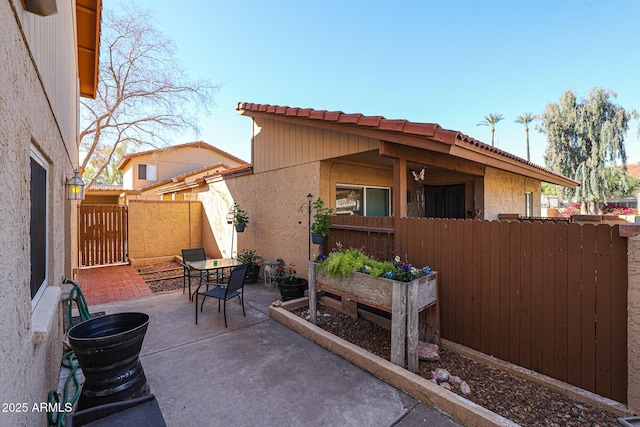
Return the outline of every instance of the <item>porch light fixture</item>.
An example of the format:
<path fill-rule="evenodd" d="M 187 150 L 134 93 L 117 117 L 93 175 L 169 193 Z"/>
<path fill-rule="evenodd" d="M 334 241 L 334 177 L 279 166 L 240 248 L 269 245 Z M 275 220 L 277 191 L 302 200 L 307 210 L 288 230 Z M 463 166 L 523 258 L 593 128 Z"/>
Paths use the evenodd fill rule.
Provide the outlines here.
<path fill-rule="evenodd" d="M 75 169 L 72 177 L 68 178 L 65 183 L 67 196 L 67 200 L 84 200 L 85 196 L 84 191 L 85 184 L 79 174 L 79 170 Z"/>

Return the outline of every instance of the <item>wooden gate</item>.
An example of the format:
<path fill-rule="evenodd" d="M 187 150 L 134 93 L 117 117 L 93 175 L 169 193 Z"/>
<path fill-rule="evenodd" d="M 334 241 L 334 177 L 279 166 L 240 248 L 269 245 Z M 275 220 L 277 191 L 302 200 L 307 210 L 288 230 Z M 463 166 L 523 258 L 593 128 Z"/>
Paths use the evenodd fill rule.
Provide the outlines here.
<path fill-rule="evenodd" d="M 128 262 L 128 244 L 127 237 L 128 223 L 126 206 L 104 205 L 81 205 L 79 223 L 79 242 L 80 266 L 94 266 Z"/>

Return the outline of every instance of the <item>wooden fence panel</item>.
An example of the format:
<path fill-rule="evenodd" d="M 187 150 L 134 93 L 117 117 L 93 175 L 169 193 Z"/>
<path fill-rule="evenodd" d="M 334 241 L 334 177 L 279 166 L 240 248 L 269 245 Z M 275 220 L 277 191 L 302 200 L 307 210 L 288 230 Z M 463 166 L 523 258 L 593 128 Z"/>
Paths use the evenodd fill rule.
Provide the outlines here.
<path fill-rule="evenodd" d="M 543 224 L 535 221 L 532 225 L 532 245 L 531 249 L 532 255 L 532 275 L 531 288 L 532 298 L 531 303 L 532 307 L 531 312 L 531 327 L 533 332 L 531 336 L 531 369 L 537 372 L 542 372 L 543 368 L 543 342 L 542 338 L 543 328 L 543 320 L 544 316 L 543 311 L 544 304 L 543 299 L 543 278 L 544 274 L 543 265 Z"/>
<path fill-rule="evenodd" d="M 471 287 L 472 285 L 471 306 L 470 311 L 472 316 L 471 343 L 470 347 L 479 349 L 482 348 L 482 328 L 484 320 L 482 308 L 483 289 L 482 286 L 482 277 L 483 273 L 482 268 L 482 222 L 478 220 L 474 221 L 466 221 L 471 223 L 472 231 L 471 243 L 472 251 L 471 262 L 472 262 Z"/>
<path fill-rule="evenodd" d="M 614 400 L 622 402 L 626 401 L 627 389 L 628 368 L 627 349 L 626 345 L 627 339 L 627 299 L 622 297 L 627 295 L 628 276 L 627 275 L 628 261 L 626 239 L 619 237 L 619 226 L 615 225 L 612 229 L 613 244 L 612 249 L 613 260 L 612 277 L 612 321 L 611 327 L 612 331 L 611 357 L 612 373 L 612 391 L 611 395 Z"/>
<path fill-rule="evenodd" d="M 571 332 L 567 337 L 567 361 L 568 365 L 567 376 L 567 381 L 572 384 L 581 384 L 581 372 L 580 372 L 582 349 L 582 323 L 581 319 L 582 299 L 581 285 L 582 281 L 581 271 L 582 253 L 582 246 L 574 243 L 582 241 L 582 226 L 578 224 L 569 224 L 568 233 L 568 240 L 570 243 L 568 246 L 567 267 L 568 271 L 567 294 L 567 321 L 571 328 Z"/>
<path fill-rule="evenodd" d="M 440 290 L 441 331 L 442 337 L 624 403 L 626 399 L 627 375 L 626 338 L 627 240 L 618 236 L 618 226 L 545 222 L 509 222 L 453 219 L 336 217 L 330 241 L 341 241 L 345 247 L 363 247 L 371 255 L 388 259 L 397 254 L 418 267 L 427 264 L 439 272 Z"/>
<path fill-rule="evenodd" d="M 582 228 L 583 235 L 581 271 L 582 273 L 582 304 L 581 308 L 582 316 L 582 326 L 581 330 L 582 344 L 582 357 L 581 368 L 582 376 L 581 381 L 582 387 L 595 392 L 595 362 L 596 338 L 595 333 L 596 311 L 596 275 L 595 264 L 596 254 L 596 241 L 595 226 L 591 225 L 587 225 Z"/>
<path fill-rule="evenodd" d="M 520 364 L 520 327 L 521 307 L 522 303 L 521 296 L 521 282 L 520 278 L 521 270 L 521 259 L 522 255 L 521 244 L 521 233 L 522 225 L 518 222 L 509 222 L 509 279 L 508 284 L 510 305 L 509 303 L 509 360 L 516 364 Z"/>
<path fill-rule="evenodd" d="M 123 206 L 95 205 L 80 205 L 79 210 L 79 248 L 80 254 L 79 258 L 81 266 L 91 266 L 111 264 L 128 261 L 127 240 L 127 208 Z"/>
<path fill-rule="evenodd" d="M 521 293 L 519 322 L 520 320 L 519 354 L 520 358 L 519 365 L 531 370 L 531 354 L 530 350 L 532 331 L 531 321 L 532 299 L 532 256 L 531 252 L 532 238 L 532 223 L 523 221 L 521 229 L 521 240 L 520 244 L 521 250 L 520 277 L 519 276 Z"/>
<path fill-rule="evenodd" d="M 492 223 L 487 221 L 480 221 L 481 225 L 481 241 L 480 246 L 482 254 L 481 293 L 480 306 L 481 314 L 481 342 L 480 351 L 486 354 L 491 354 L 491 323 L 492 319 L 490 307 L 492 299 L 491 292 L 492 250 L 491 231 Z"/>
<path fill-rule="evenodd" d="M 554 312 L 555 316 L 554 320 L 555 340 L 554 344 L 555 350 L 555 358 L 554 362 L 555 374 L 552 376 L 565 382 L 567 381 L 568 323 L 567 319 L 568 315 L 567 310 L 568 303 L 567 298 L 567 282 L 568 224 L 566 223 L 558 223 L 554 224 L 555 232 L 555 246 L 554 253 L 555 263 L 554 267 L 555 273 L 555 290 L 554 299 L 555 307 Z"/>
<path fill-rule="evenodd" d="M 611 233 L 612 229 L 611 226 L 601 224 L 596 227 L 596 269 L 597 273 L 596 292 L 596 364 L 597 368 L 596 373 L 596 393 L 606 396 L 611 396 L 611 306 L 612 302 L 611 297 Z"/>

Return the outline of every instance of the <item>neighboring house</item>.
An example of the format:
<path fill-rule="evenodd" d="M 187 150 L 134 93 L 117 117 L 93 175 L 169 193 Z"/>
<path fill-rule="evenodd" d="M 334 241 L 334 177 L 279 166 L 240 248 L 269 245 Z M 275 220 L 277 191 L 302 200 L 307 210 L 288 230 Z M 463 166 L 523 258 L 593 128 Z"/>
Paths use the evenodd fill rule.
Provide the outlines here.
<path fill-rule="evenodd" d="M 117 169 L 123 171 L 123 182 L 117 203 L 126 204 L 131 200 L 191 200 L 194 189 L 204 182 L 204 177 L 246 164 L 245 161 L 211 145 L 201 141 L 172 146 L 125 155 L 117 165 Z M 102 195 L 112 196 L 115 188 L 103 188 L 99 186 L 93 186 L 87 193 L 85 204 L 92 204 L 99 200 Z"/>
<path fill-rule="evenodd" d="M 101 0 L 56 1 L 52 0 L 2 0 L 0 4 L 0 150 L 0 173 L 2 206 L 0 212 L 0 329 L 3 335 L 0 344 L 0 400 L 5 404 L 24 404 L 28 407 L 17 406 L 22 410 L 5 410 L 0 413 L 0 425 L 46 425 L 46 413 L 31 410 L 34 404 L 46 403 L 48 392 L 57 387 L 64 336 L 61 284 L 64 277 L 73 278 L 77 263 L 77 202 L 66 200 L 64 182 L 78 165 L 78 138 L 79 96 L 96 97 Z"/>
<path fill-rule="evenodd" d="M 250 221 L 246 231 L 238 237 L 238 248 L 251 247 L 268 259 L 282 258 L 287 262 L 295 262 L 306 276 L 307 220 L 306 195 L 319 196 L 340 215 L 397 216 L 497 219 L 502 213 L 539 216 L 542 181 L 575 188 L 579 183 L 455 131 L 443 129 L 437 124 L 416 123 L 405 120 L 388 120 L 381 116 L 369 116 L 258 104 L 241 103 L 236 106 L 239 113 L 252 118 L 252 173 L 210 182 L 210 191 L 199 196 L 209 217 L 224 218 L 224 209 L 216 210 L 209 197 L 226 192 L 249 213 Z"/>

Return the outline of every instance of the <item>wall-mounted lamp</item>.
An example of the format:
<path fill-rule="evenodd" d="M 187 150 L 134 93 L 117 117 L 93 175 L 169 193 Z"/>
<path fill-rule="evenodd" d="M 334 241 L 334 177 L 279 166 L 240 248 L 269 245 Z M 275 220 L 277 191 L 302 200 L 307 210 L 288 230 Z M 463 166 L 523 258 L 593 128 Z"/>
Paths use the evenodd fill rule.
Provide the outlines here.
<path fill-rule="evenodd" d="M 81 177 L 80 177 L 78 169 L 75 169 L 72 177 L 68 178 L 65 183 L 67 196 L 67 200 L 84 200 L 85 196 L 84 191 L 85 184 Z"/>

